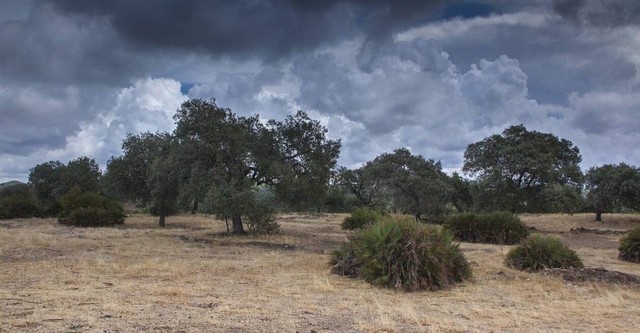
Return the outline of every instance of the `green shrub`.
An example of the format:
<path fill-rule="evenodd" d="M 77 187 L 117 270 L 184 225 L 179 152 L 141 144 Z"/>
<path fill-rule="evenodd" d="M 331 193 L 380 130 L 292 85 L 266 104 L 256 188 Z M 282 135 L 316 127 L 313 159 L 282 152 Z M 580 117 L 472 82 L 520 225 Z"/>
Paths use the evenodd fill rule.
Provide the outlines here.
<path fill-rule="evenodd" d="M 342 228 L 346 230 L 352 230 L 362 228 L 368 224 L 372 224 L 382 219 L 382 215 L 368 208 L 358 208 L 353 211 L 349 217 L 346 217 L 342 223 Z"/>
<path fill-rule="evenodd" d="M 279 226 L 275 219 L 275 216 L 272 209 L 265 205 L 260 204 L 256 204 L 246 215 L 246 219 L 245 219 L 247 227 L 250 232 L 261 233 L 269 233 L 271 234 L 280 232 Z"/>
<path fill-rule="evenodd" d="M 119 225 L 124 223 L 125 216 L 123 207 L 120 203 L 95 193 L 83 192 L 78 188 L 74 187 L 59 199 L 62 210 L 58 218 L 59 223 L 68 225 L 84 227 L 95 227 Z"/>
<path fill-rule="evenodd" d="M 640 227 L 636 227 L 636 228 L 627 233 L 624 237 L 620 239 L 619 254 L 619 258 L 623 260 L 638 263 L 640 263 Z"/>
<path fill-rule="evenodd" d="M 368 228 L 356 231 L 338 250 L 333 252 L 331 261 L 333 273 L 361 278 L 373 284 L 408 291 L 442 289 L 471 278 L 471 270 L 469 265 L 458 246 L 452 242 L 452 238 L 448 232 L 415 222 L 412 218 L 399 220 L 388 217 Z"/>
<path fill-rule="evenodd" d="M 445 226 L 452 234 L 456 240 L 468 242 L 498 244 L 517 244 L 529 235 L 529 230 L 519 217 L 511 213 L 505 212 L 497 212 L 493 213 L 483 214 L 466 213 L 454 215 L 448 218 Z"/>
<path fill-rule="evenodd" d="M 0 219 L 6 219 L 25 218 L 39 216 L 40 212 L 35 197 L 27 186 L 16 185 L 16 186 L 0 191 Z"/>
<path fill-rule="evenodd" d="M 535 235 L 523 241 L 509 252 L 505 260 L 506 265 L 520 270 L 537 271 L 553 268 L 579 268 L 583 267 L 583 263 L 577 255 L 575 251 L 567 247 L 559 240 L 554 238 Z"/>

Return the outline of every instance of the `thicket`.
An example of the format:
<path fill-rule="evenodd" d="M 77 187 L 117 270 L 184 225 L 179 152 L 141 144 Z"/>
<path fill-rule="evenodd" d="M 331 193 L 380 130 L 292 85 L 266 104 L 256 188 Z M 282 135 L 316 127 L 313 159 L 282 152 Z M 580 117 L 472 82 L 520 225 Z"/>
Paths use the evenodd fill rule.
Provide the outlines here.
<path fill-rule="evenodd" d="M 555 238 L 535 235 L 522 242 L 508 253 L 505 262 L 506 265 L 520 270 L 525 270 L 533 272 L 553 268 L 578 268 L 583 267 L 583 263 L 574 251 L 566 246 L 559 240 Z"/>
<path fill-rule="evenodd" d="M 529 235 L 529 230 L 519 217 L 511 213 L 505 212 L 494 212 L 485 214 L 465 213 L 453 215 L 448 218 L 444 228 L 449 230 L 455 239 L 461 241 L 477 243 L 504 244 L 510 245 L 518 243 Z"/>
<path fill-rule="evenodd" d="M 452 236 L 446 231 L 415 222 L 413 219 L 396 219 L 387 217 L 370 228 L 358 230 L 337 250 L 332 255 L 331 263 L 333 273 L 359 278 L 375 285 L 407 291 L 428 290 L 436 290 L 443 289 L 471 278 L 471 267 L 456 244 L 452 243 Z"/>
<path fill-rule="evenodd" d="M 618 257 L 622 260 L 638 263 L 640 263 L 640 227 L 635 227 L 637 228 L 633 229 L 622 238 L 620 240 L 619 253 Z"/>
<path fill-rule="evenodd" d="M 61 212 L 58 217 L 58 221 L 62 224 L 83 227 L 98 227 L 119 225 L 124 223 L 125 216 L 123 206 L 118 202 L 105 197 L 97 193 L 89 192 L 82 192 L 79 188 L 75 187 L 61 197 L 59 201 L 62 208 Z"/>
<path fill-rule="evenodd" d="M 41 215 L 38 207 L 36 199 L 33 193 L 27 185 L 16 185 L 8 188 L 0 190 L 0 219 L 28 218 Z"/>
<path fill-rule="evenodd" d="M 346 217 L 343 221 L 341 225 L 343 229 L 348 230 L 353 230 L 362 228 L 367 225 L 371 225 L 383 219 L 381 214 L 375 211 L 365 207 L 361 207 L 363 208 L 358 208 L 353 211 L 350 216 Z"/>

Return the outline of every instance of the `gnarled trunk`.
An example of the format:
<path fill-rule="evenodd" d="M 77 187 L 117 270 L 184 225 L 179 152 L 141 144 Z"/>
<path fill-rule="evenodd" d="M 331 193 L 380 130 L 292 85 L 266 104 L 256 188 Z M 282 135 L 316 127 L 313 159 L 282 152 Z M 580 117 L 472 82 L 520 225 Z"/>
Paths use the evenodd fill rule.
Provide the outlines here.
<path fill-rule="evenodd" d="M 238 235 L 242 235 L 246 234 L 246 233 L 243 228 L 242 219 L 240 215 L 233 215 L 232 218 L 232 233 Z"/>

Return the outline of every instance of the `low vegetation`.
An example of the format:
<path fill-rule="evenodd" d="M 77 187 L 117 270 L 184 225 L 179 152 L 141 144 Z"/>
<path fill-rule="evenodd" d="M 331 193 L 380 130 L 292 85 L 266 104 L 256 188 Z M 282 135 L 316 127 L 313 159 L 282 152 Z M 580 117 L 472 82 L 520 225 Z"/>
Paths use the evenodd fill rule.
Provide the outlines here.
<path fill-rule="evenodd" d="M 184 214 L 168 217 L 167 228 L 157 228 L 157 218 L 130 213 L 123 226 L 115 228 L 78 228 L 61 225 L 51 218 L 0 220 L 0 332 L 187 332 L 485 332 L 489 328 L 496 332 L 636 332 L 640 296 L 638 286 L 600 278 L 608 270 L 640 276 L 640 265 L 616 259 L 619 235 L 615 233 L 576 233 L 569 230 L 578 227 L 626 231 L 637 225 L 640 216 L 632 214 L 606 214 L 606 224 L 593 224 L 593 214 L 524 215 L 521 220 L 545 234 L 558 237 L 571 248 L 576 249 L 587 267 L 603 267 L 595 277 L 592 270 L 558 270 L 557 274 L 536 274 L 504 268 L 504 246 L 462 242 L 459 247 L 473 268 L 473 281 L 438 292 L 405 293 L 372 286 L 363 280 L 330 273 L 330 251 L 338 248 L 351 233 L 340 229 L 344 214 L 288 214 L 276 216 L 282 231 L 277 234 L 251 234 L 241 237 L 225 236 L 225 221 L 201 214 Z"/>
<path fill-rule="evenodd" d="M 375 224 L 370 228 L 361 230 L 350 236 L 349 240 L 338 250 L 333 253 L 331 262 L 334 266 L 332 272 L 338 274 L 361 278 L 373 284 L 408 291 L 444 289 L 456 283 L 462 282 L 471 278 L 471 270 L 469 264 L 456 244 L 454 244 L 448 232 L 418 223 L 411 219 L 396 219 L 389 217 Z"/>
<path fill-rule="evenodd" d="M 0 189 L 0 219 L 5 219 L 26 218 L 40 215 L 40 213 L 35 196 L 27 185 L 23 184 L 20 184 L 5 188 Z"/>
<path fill-rule="evenodd" d="M 636 228 L 630 231 L 627 235 L 620 239 L 619 253 L 618 257 L 623 260 L 638 263 L 640 263 L 640 227 L 636 227 Z"/>
<path fill-rule="evenodd" d="M 564 245 L 559 239 L 537 235 L 534 235 L 522 242 L 508 253 L 505 262 L 506 265 L 516 269 L 530 271 L 534 272 L 546 269 L 559 268 L 579 268 L 583 267 L 583 263 L 574 250 L 571 249 Z"/>
<path fill-rule="evenodd" d="M 351 215 L 345 218 L 342 223 L 342 228 L 346 230 L 353 230 L 362 228 L 367 225 L 371 225 L 376 222 L 380 221 L 382 218 L 381 214 L 368 208 L 356 208 L 351 214 Z"/>
<path fill-rule="evenodd" d="M 96 227 L 113 226 L 123 224 L 125 217 L 124 210 L 121 204 L 105 197 L 97 193 L 87 192 L 82 192 L 79 188 L 75 187 L 60 198 L 60 204 L 62 209 L 58 219 L 59 223 L 69 225 L 83 227 Z"/>
<path fill-rule="evenodd" d="M 504 244 L 510 245 L 518 243 L 529 235 L 529 230 L 519 217 L 511 213 L 505 212 L 497 212 L 485 214 L 465 213 L 454 215 L 449 217 L 445 225 L 445 229 L 449 230 L 456 240 L 477 243 Z"/>

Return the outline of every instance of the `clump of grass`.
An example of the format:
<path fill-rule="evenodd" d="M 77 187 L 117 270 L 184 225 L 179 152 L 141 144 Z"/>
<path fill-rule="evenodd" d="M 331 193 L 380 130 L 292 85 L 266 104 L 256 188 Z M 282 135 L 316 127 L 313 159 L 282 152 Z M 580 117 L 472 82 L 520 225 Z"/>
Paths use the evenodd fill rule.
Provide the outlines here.
<path fill-rule="evenodd" d="M 449 217 L 444 227 L 450 231 L 456 240 L 477 243 L 504 244 L 510 245 L 519 243 L 522 240 L 529 236 L 529 230 L 517 215 L 506 212 L 496 212 L 487 214 L 479 214 L 469 213 L 457 214 Z"/>
<path fill-rule="evenodd" d="M 359 229 L 372 224 L 381 220 L 382 216 L 381 214 L 368 208 L 358 208 L 352 212 L 351 215 L 345 218 L 341 225 L 343 229 L 348 230 L 352 230 Z"/>
<path fill-rule="evenodd" d="M 622 260 L 631 262 L 640 263 L 640 227 L 635 227 L 637 228 L 633 229 L 622 238 L 620 240 L 619 253 L 618 257 Z"/>
<path fill-rule="evenodd" d="M 555 238 L 535 235 L 523 241 L 509 252 L 505 260 L 505 264 L 516 269 L 534 272 L 546 269 L 557 268 L 580 268 L 584 266 L 576 252 L 566 246 L 559 240 Z"/>
<path fill-rule="evenodd" d="M 361 278 L 375 285 L 409 291 L 443 289 L 471 278 L 471 271 L 470 266 L 457 245 L 453 243 L 451 235 L 446 231 L 418 223 L 411 219 L 396 219 L 388 217 L 368 228 L 356 231 L 338 250 L 333 253 L 331 261 L 333 273 Z"/>

